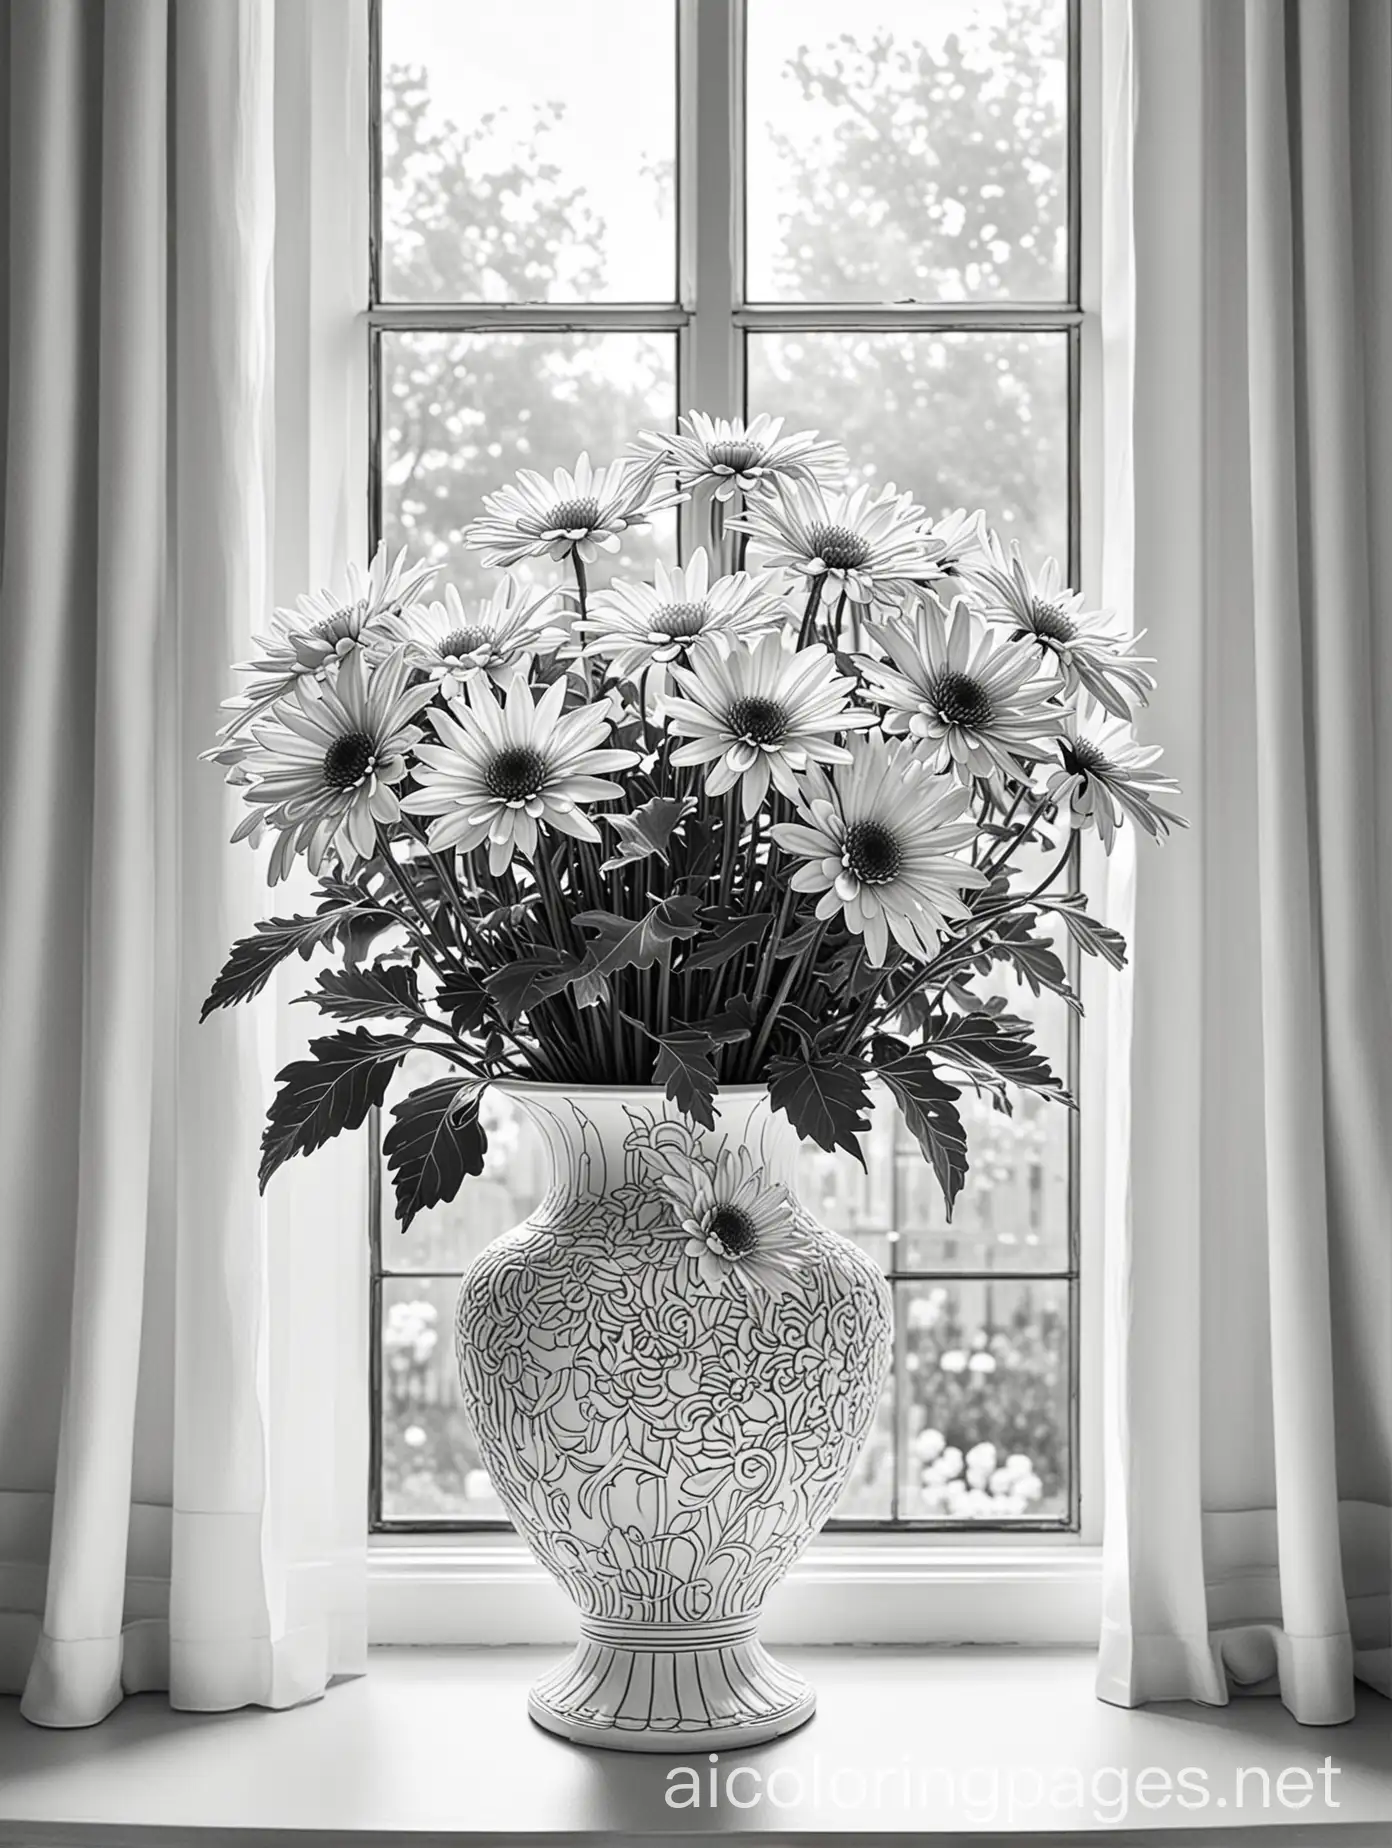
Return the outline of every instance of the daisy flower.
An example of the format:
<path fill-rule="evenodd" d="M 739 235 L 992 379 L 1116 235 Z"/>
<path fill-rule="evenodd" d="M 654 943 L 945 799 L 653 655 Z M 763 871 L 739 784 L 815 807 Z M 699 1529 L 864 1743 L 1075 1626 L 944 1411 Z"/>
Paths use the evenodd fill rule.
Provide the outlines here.
<path fill-rule="evenodd" d="M 956 855 L 975 840 L 975 824 L 968 814 L 970 795 L 964 786 L 936 774 L 928 758 L 910 743 L 874 736 L 852 740 L 849 766 L 832 772 L 810 771 L 799 803 L 800 821 L 776 824 L 771 833 L 780 847 L 804 861 L 790 880 L 794 890 L 819 893 L 815 915 L 826 920 L 841 912 L 848 929 L 864 938 L 867 957 L 876 968 L 884 964 L 891 936 L 912 957 L 930 959 L 949 921 L 969 914 L 961 892 L 985 884 L 984 875 Z"/>
<path fill-rule="evenodd" d="M 855 682 L 837 673 L 834 657 L 820 645 L 794 651 L 785 647 L 781 635 L 773 634 L 721 656 L 711 653 L 672 671 L 684 697 L 669 697 L 664 706 L 668 728 L 674 735 L 692 739 L 671 753 L 674 766 L 710 764 L 705 786 L 711 795 L 721 795 L 740 782 L 744 816 L 751 819 L 765 800 L 771 782 L 792 799 L 799 793 L 795 774 L 811 760 L 833 763 L 850 762 L 848 750 L 834 742 L 836 732 L 875 724 L 873 715 L 847 707 Z"/>
<path fill-rule="evenodd" d="M 286 876 L 297 853 L 304 852 L 311 871 L 317 874 L 332 849 L 347 866 L 376 852 L 378 823 L 388 827 L 399 819 L 400 806 L 396 788 L 408 772 L 408 754 L 421 735 L 411 721 L 433 696 L 433 687 L 410 686 L 411 672 L 400 651 L 372 670 L 358 650 L 345 659 L 333 685 L 312 693 L 304 680 L 276 706 L 265 723 L 252 726 L 255 747 L 234 770 L 251 778 L 244 793 L 254 812 L 239 826 L 232 839 L 259 838 L 263 824 L 280 831 L 271 856 L 269 879 L 273 885 Z"/>
<path fill-rule="evenodd" d="M 984 511 L 956 508 L 932 523 L 931 533 L 942 549 L 935 561 L 935 572 L 944 576 L 960 577 L 966 574 L 973 560 L 986 549 L 987 533 Z"/>
<path fill-rule="evenodd" d="M 687 656 L 712 638 L 749 638 L 781 621 L 784 613 L 781 588 L 766 574 L 739 573 L 709 582 L 709 562 L 704 547 L 696 550 L 685 567 L 668 570 L 658 562 L 653 585 L 616 582 L 592 596 L 586 618 L 575 624 L 578 631 L 591 637 L 584 653 L 609 657 L 612 673 L 619 678 L 633 678 L 650 665 L 664 667 Z"/>
<path fill-rule="evenodd" d="M 684 1254 L 693 1260 L 701 1282 L 714 1293 L 733 1287 L 754 1298 L 782 1294 L 798 1286 L 798 1266 L 805 1249 L 788 1192 L 781 1184 L 765 1182 L 754 1166 L 748 1149 L 723 1150 L 712 1163 L 672 1152 L 665 1156 L 660 1183 L 679 1219 L 668 1235 L 684 1237 Z"/>
<path fill-rule="evenodd" d="M 1105 851 L 1110 852 L 1119 828 L 1127 817 L 1152 838 L 1163 839 L 1172 826 L 1187 827 L 1185 819 L 1155 799 L 1180 793 L 1177 784 L 1152 768 L 1162 754 L 1159 747 L 1140 747 L 1125 724 L 1108 723 L 1088 735 L 1072 717 L 1059 747 L 1061 763 L 1046 776 L 1046 794 L 1067 813 L 1074 828 L 1096 827 Z"/>
<path fill-rule="evenodd" d="M 908 733 L 934 747 L 934 768 L 949 768 L 964 781 L 1001 774 L 1013 778 L 1027 778 L 1029 763 L 1046 753 L 1064 723 L 1062 711 L 1048 702 L 1059 683 L 1037 678 L 1039 662 L 1034 649 L 998 638 L 959 598 L 949 620 L 935 596 L 920 595 L 914 614 L 872 626 L 870 634 L 888 658 L 889 666 L 861 656 L 859 663 L 868 683 L 867 696 L 886 708 L 883 725 L 888 733 Z"/>
<path fill-rule="evenodd" d="M 783 419 L 760 414 L 749 423 L 695 412 L 679 419 L 677 434 L 645 432 L 635 445 L 642 464 L 656 471 L 673 471 L 688 488 L 711 483 L 716 501 L 728 502 L 738 490 L 745 496 L 781 481 L 828 486 L 843 480 L 849 461 L 841 444 L 820 438 L 816 431 L 782 436 Z"/>
<path fill-rule="evenodd" d="M 534 858 L 541 824 L 597 844 L 602 836 L 578 805 L 621 799 L 624 789 L 602 775 L 640 762 L 634 751 L 600 747 L 612 728 L 608 702 L 563 713 L 566 680 L 553 682 L 534 705 L 532 689 L 522 677 L 513 678 L 501 703 L 488 683 L 476 677 L 450 714 L 434 709 L 428 714 L 441 742 L 417 746 L 416 790 L 402 800 L 408 813 L 432 816 L 427 836 L 432 849 L 459 847 L 467 852 L 487 840 L 490 871 L 496 875 L 509 866 L 515 852 L 528 859 Z"/>
<path fill-rule="evenodd" d="M 794 570 L 812 582 L 821 581 L 824 596 L 845 593 L 851 602 L 862 605 L 895 597 L 910 582 L 935 576 L 943 545 L 930 531 L 922 508 L 887 485 L 873 500 L 866 484 L 847 494 L 828 496 L 819 488 L 791 484 L 754 504 L 741 518 L 730 523 L 770 555 L 769 564 Z"/>
<path fill-rule="evenodd" d="M 600 551 L 617 551 L 624 531 L 646 525 L 653 512 L 676 504 L 685 497 L 676 491 L 665 493 L 654 486 L 651 473 L 626 460 L 593 470 L 587 454 L 581 453 L 573 473 L 558 468 L 550 481 L 532 469 L 520 470 L 512 484 L 484 497 L 484 513 L 466 529 L 465 543 L 481 551 L 486 565 L 506 568 L 528 557 L 548 557 L 559 561 L 574 551 L 585 566 L 593 563 Z"/>
<path fill-rule="evenodd" d="M 1118 719 L 1129 720 L 1147 700 L 1156 683 L 1149 670 L 1156 663 L 1133 653 L 1133 639 L 1118 630 L 1112 612 L 1083 610 L 1084 597 L 1064 587 L 1058 561 L 1049 557 L 1036 579 L 1024 564 L 1016 543 L 1008 555 L 994 534 L 981 560 L 969 568 L 969 575 L 981 596 L 987 616 L 1011 625 L 1011 639 L 1032 642 L 1061 674 L 1068 695 L 1084 690 L 1096 704 Z"/>
<path fill-rule="evenodd" d="M 523 591 L 512 578 L 503 578 L 489 598 L 465 606 L 453 584 L 446 587 L 443 600 L 410 608 L 384 622 L 384 632 L 393 643 L 404 645 L 409 664 L 430 679 L 447 698 L 458 696 L 476 675 L 504 687 L 530 655 L 554 653 L 568 638 L 566 628 L 548 626 L 558 594 L 553 588 L 537 592 Z"/>
<path fill-rule="evenodd" d="M 341 594 L 326 589 L 299 597 L 295 609 L 275 609 L 270 630 L 254 639 L 259 652 L 235 670 L 250 677 L 245 696 L 225 703 L 225 709 L 238 713 L 221 735 L 229 738 L 258 713 L 293 690 L 301 679 L 316 685 L 330 683 L 345 661 L 378 639 L 383 621 L 408 606 L 435 574 L 436 566 L 424 565 L 407 569 L 404 547 L 389 564 L 385 545 L 380 545 L 367 573 L 350 564 Z"/>

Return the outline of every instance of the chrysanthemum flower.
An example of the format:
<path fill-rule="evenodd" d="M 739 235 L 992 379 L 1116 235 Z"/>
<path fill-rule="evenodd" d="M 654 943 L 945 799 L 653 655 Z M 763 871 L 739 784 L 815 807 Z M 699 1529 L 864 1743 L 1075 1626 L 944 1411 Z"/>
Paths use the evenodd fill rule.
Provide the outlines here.
<path fill-rule="evenodd" d="M 304 681 L 251 731 L 256 744 L 233 773 L 252 778 L 244 794 L 254 809 L 232 838 L 258 838 L 263 824 L 280 831 L 271 856 L 269 878 L 272 885 L 286 876 L 297 853 L 304 852 L 311 871 L 318 873 L 331 849 L 349 866 L 375 852 L 377 823 L 388 827 L 399 819 L 400 806 L 395 786 L 407 775 L 409 753 L 421 734 L 411 721 L 433 696 L 434 688 L 409 685 L 410 671 L 400 651 L 370 670 L 359 650 L 346 657 L 333 685 L 312 694 Z"/>
<path fill-rule="evenodd" d="M 831 763 L 850 762 L 849 752 L 834 741 L 837 732 L 874 725 L 874 715 L 848 707 L 855 683 L 837 672 L 834 657 L 822 646 L 790 650 L 776 633 L 720 656 L 712 652 L 672 672 L 684 697 L 669 697 L 664 708 L 671 733 L 694 740 L 673 751 L 673 765 L 711 765 L 705 784 L 711 795 L 721 795 L 740 782 L 744 815 L 752 818 L 767 797 L 770 781 L 791 799 L 799 793 L 795 774 L 813 760 Z"/>
<path fill-rule="evenodd" d="M 935 573 L 943 576 L 962 577 L 988 544 L 984 511 L 956 508 L 934 521 L 931 527 L 932 536 L 942 548 L 935 561 Z"/>
<path fill-rule="evenodd" d="M 859 663 L 868 683 L 867 696 L 885 707 L 884 728 L 891 733 L 906 733 L 933 746 L 935 769 L 951 768 L 963 781 L 1000 774 L 1014 778 L 1027 778 L 1029 763 L 1045 754 L 1062 729 L 1063 712 L 1049 700 L 1059 683 L 1038 678 L 1039 661 L 1036 652 L 1022 644 L 1004 641 L 958 599 L 949 619 L 934 595 L 921 594 L 913 613 L 870 628 L 871 636 L 889 658 L 889 667 L 863 656 Z"/>
<path fill-rule="evenodd" d="M 788 1191 L 780 1184 L 766 1182 L 755 1168 L 748 1150 L 723 1150 L 712 1163 L 674 1152 L 664 1153 L 659 1184 L 676 1209 L 677 1223 L 668 1233 L 685 1239 L 684 1254 L 693 1260 L 700 1280 L 709 1290 L 741 1289 L 751 1297 L 782 1294 L 798 1286 L 799 1263 L 805 1249 Z"/>
<path fill-rule="evenodd" d="M 255 639 L 259 652 L 235 670 L 250 677 L 244 696 L 224 703 L 236 715 L 221 734 L 227 738 L 242 728 L 254 715 L 291 691 L 301 679 L 320 684 L 330 682 L 348 658 L 379 640 L 384 620 L 408 607 L 435 574 L 436 566 L 407 567 L 404 547 L 390 563 L 384 544 L 378 548 L 368 572 L 350 564 L 342 594 L 326 589 L 300 597 L 294 610 L 279 608 L 273 612 L 271 630 Z"/>
<path fill-rule="evenodd" d="M 647 525 L 652 514 L 685 498 L 682 494 L 657 488 L 651 473 L 632 462 L 621 461 L 593 470 L 587 454 L 581 453 L 573 473 L 558 468 L 550 481 L 532 469 L 520 470 L 512 484 L 484 497 L 484 513 L 466 529 L 465 542 L 483 552 L 484 564 L 506 568 L 532 556 L 562 560 L 574 551 L 585 565 L 593 564 L 600 551 L 617 551 L 624 531 Z"/>
<path fill-rule="evenodd" d="M 1129 720 L 1147 700 L 1156 683 L 1149 670 L 1155 663 L 1134 653 L 1134 639 L 1119 631 L 1111 612 L 1083 610 L 1084 597 L 1064 587 L 1058 561 L 1048 558 L 1036 579 L 1022 561 L 1017 543 L 1006 553 L 999 539 L 993 535 L 988 550 L 968 570 L 988 616 L 1010 625 L 1012 639 L 1032 642 L 1061 674 L 1068 694 L 1084 690 L 1096 704 L 1118 719 Z"/>
<path fill-rule="evenodd" d="M 715 638 L 750 638 L 780 622 L 785 612 L 782 590 L 774 575 L 739 573 L 709 582 L 709 562 L 704 548 L 697 549 L 685 567 L 668 570 L 658 562 L 653 585 L 616 581 L 591 597 L 587 617 L 575 625 L 589 639 L 585 654 L 608 657 L 615 677 L 633 678 L 647 668 L 684 660 Z"/>
<path fill-rule="evenodd" d="M 1152 838 L 1163 839 L 1172 826 L 1188 826 L 1184 818 L 1155 799 L 1179 794 L 1178 784 L 1151 768 L 1162 754 L 1159 747 L 1140 747 L 1125 724 L 1111 722 L 1091 731 L 1081 729 L 1074 717 L 1059 745 L 1061 764 L 1049 772 L 1045 784 L 1047 796 L 1068 813 L 1071 826 L 1079 829 L 1095 826 L 1106 852 L 1111 852 L 1118 828 L 1127 817 Z"/>
<path fill-rule="evenodd" d="M 776 824 L 772 832 L 779 847 L 807 862 L 791 876 L 794 890 L 820 893 L 815 914 L 824 920 L 841 912 L 849 930 L 864 937 L 867 957 L 875 967 L 884 964 L 891 936 L 910 956 L 931 959 L 950 920 L 969 915 L 961 892 L 985 884 L 984 875 L 956 855 L 976 838 L 967 788 L 934 772 L 926 755 L 909 743 L 872 736 L 852 740 L 849 766 L 827 773 L 809 771 L 799 806 L 801 822 Z"/>
<path fill-rule="evenodd" d="M 529 860 L 535 855 L 540 825 L 598 844 L 602 836 L 579 806 L 621 799 L 624 789 L 602 775 L 640 762 L 634 751 L 600 747 L 612 728 L 608 702 L 563 713 L 567 685 L 564 679 L 551 683 L 536 703 L 525 679 L 513 678 L 501 703 L 488 683 L 475 679 L 450 715 L 435 708 L 428 714 L 441 742 L 418 746 L 417 790 L 402 800 L 406 812 L 434 817 L 427 831 L 430 847 L 470 850 L 488 840 L 490 872 L 502 873 L 516 852 Z"/>
<path fill-rule="evenodd" d="M 394 644 L 404 645 L 409 665 L 428 676 L 446 697 L 458 696 L 477 675 L 504 687 L 530 656 L 552 654 L 568 640 L 566 628 L 549 626 L 550 618 L 557 613 L 557 590 L 523 591 L 512 578 L 502 578 L 489 599 L 474 601 L 466 608 L 453 584 L 445 588 L 444 600 L 411 607 L 384 622 L 384 632 Z"/>
<path fill-rule="evenodd" d="M 644 432 L 635 447 L 644 466 L 674 473 L 687 488 L 712 483 L 716 500 L 727 503 L 737 491 L 747 495 L 782 481 L 828 487 L 843 479 L 849 462 L 842 444 L 821 438 L 816 431 L 782 436 L 783 419 L 761 414 L 748 423 L 694 412 L 680 419 L 677 433 Z"/>
<path fill-rule="evenodd" d="M 754 543 L 769 554 L 769 564 L 794 570 L 810 581 L 823 580 L 823 598 L 845 592 L 851 602 L 862 605 L 895 598 L 913 581 L 934 577 L 944 545 L 931 533 L 922 508 L 887 485 L 874 499 L 865 484 L 848 494 L 827 496 L 820 488 L 791 484 L 756 502 L 740 519 L 731 522 L 732 529 L 747 533 Z"/>

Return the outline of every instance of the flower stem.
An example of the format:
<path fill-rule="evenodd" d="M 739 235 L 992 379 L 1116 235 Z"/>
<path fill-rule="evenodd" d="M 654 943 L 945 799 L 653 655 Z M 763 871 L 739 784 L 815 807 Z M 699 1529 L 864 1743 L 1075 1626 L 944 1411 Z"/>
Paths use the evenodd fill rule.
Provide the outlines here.
<path fill-rule="evenodd" d="M 806 646 L 813 631 L 821 599 L 825 576 L 824 572 L 814 578 L 800 627 L 797 645 L 799 649 Z"/>

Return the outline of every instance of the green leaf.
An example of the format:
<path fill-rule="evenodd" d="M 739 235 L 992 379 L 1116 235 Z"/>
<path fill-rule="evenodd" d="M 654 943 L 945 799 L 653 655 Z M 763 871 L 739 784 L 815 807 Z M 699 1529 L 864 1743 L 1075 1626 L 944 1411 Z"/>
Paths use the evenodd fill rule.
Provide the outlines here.
<path fill-rule="evenodd" d="M 436 1005 L 449 1017 L 452 1029 L 458 1034 L 472 1033 L 480 1026 L 489 1008 L 489 993 L 474 976 L 461 972 L 452 975 L 442 984 L 435 997 Z"/>
<path fill-rule="evenodd" d="M 880 1077 L 895 1099 L 908 1127 L 932 1167 L 944 1196 L 948 1220 L 968 1172 L 966 1136 L 956 1104 L 960 1091 L 940 1077 L 927 1053 L 916 1049 L 900 1057 L 886 1059 L 876 1065 Z"/>
<path fill-rule="evenodd" d="M 247 1000 L 261 991 L 279 963 L 295 951 L 306 957 L 315 949 L 333 940 L 340 932 L 348 916 L 348 908 L 339 905 L 314 917 L 274 918 L 257 923 L 253 936 L 237 941 L 203 1005 L 200 1019 L 205 1019 L 213 1010 Z M 354 908 L 366 913 L 379 909 L 373 904 L 355 898 Z"/>
<path fill-rule="evenodd" d="M 841 1054 L 827 1054 L 813 1063 L 805 1058 L 775 1058 L 768 1067 L 768 1085 L 772 1107 L 786 1115 L 801 1139 L 814 1141 L 828 1153 L 842 1146 L 865 1165 L 858 1138 L 869 1128 L 866 1074 L 862 1066 Z"/>
<path fill-rule="evenodd" d="M 1121 933 L 1087 915 L 1082 908 L 1084 901 L 1081 894 L 1072 894 L 1060 899 L 1039 901 L 1040 908 L 1052 911 L 1060 917 L 1075 942 L 1088 954 L 1101 955 L 1115 970 L 1124 967 L 1127 959 L 1127 943 Z"/>
<path fill-rule="evenodd" d="M 995 1015 L 980 1011 L 932 1020 L 924 1028 L 923 1050 L 963 1071 L 971 1080 L 993 1084 L 1001 1081 L 1066 1101 L 1066 1090 L 1030 1038 L 1030 1024 L 1009 1015 Z"/>
<path fill-rule="evenodd" d="M 984 972 L 991 960 L 1008 962 L 1035 996 L 1046 990 L 1058 994 L 1074 1011 L 1081 1011 L 1081 1005 L 1069 981 L 1064 963 L 1050 939 L 1033 933 L 1031 918 L 1018 916 L 1003 921 L 998 935 L 987 941 L 986 954 L 976 960 L 977 970 Z"/>
<path fill-rule="evenodd" d="M 602 863 L 601 870 L 606 872 L 652 857 L 668 862 L 668 846 L 674 833 L 694 807 L 690 798 L 657 796 L 627 815 L 606 813 L 600 817 L 615 831 L 619 844 L 613 855 Z"/>
<path fill-rule="evenodd" d="M 360 1127 L 370 1109 L 381 1104 L 392 1073 L 405 1054 L 415 1049 L 415 1042 L 407 1037 L 378 1038 L 359 1028 L 310 1042 L 310 1057 L 290 1064 L 278 1075 L 279 1090 L 272 1104 L 262 1140 L 259 1186 L 263 1193 L 271 1176 L 291 1156 L 311 1152 L 344 1130 Z"/>
<path fill-rule="evenodd" d="M 595 936 L 582 969 L 575 973 L 583 975 L 607 975 L 626 967 L 646 968 L 669 959 L 673 942 L 697 935 L 700 929 L 697 898 L 687 895 L 662 900 L 637 921 L 606 911 L 594 910 L 578 914 L 575 922 Z"/>
<path fill-rule="evenodd" d="M 683 972 L 720 967 L 745 949 L 758 944 L 764 937 L 772 920 L 772 912 L 746 914 L 734 912 L 727 908 L 711 908 L 703 912 L 701 918 L 703 927 L 714 927 L 714 934 L 702 940 L 684 956 L 681 966 Z"/>
<path fill-rule="evenodd" d="M 583 969 L 583 965 L 551 949 L 540 949 L 532 956 L 506 965 L 485 978 L 485 986 L 505 1021 L 511 1025 L 524 1013 L 556 994 Z"/>
<path fill-rule="evenodd" d="M 404 1233 L 418 1212 L 453 1199 L 466 1176 L 482 1173 L 488 1141 L 479 1119 L 479 1102 L 487 1083 L 450 1076 L 415 1091 L 392 1108 L 394 1123 L 383 1142 L 383 1153 L 394 1180 L 397 1216 Z"/>
<path fill-rule="evenodd" d="M 711 1130 L 715 1127 L 714 1100 L 719 1085 L 715 1059 L 717 1044 L 712 1037 L 698 1029 L 683 1029 L 655 1037 L 658 1049 L 653 1078 L 683 1114 Z"/>
<path fill-rule="evenodd" d="M 318 987 L 298 1000 L 315 1003 L 324 1014 L 349 1022 L 380 1018 L 419 1016 L 421 1007 L 414 970 L 407 964 L 378 964 L 371 966 L 325 971 L 320 975 Z"/>

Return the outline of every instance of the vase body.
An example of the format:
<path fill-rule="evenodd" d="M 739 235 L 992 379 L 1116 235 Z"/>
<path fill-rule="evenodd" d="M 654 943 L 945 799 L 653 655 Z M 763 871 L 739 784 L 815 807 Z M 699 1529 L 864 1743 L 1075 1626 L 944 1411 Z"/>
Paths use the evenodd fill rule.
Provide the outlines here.
<path fill-rule="evenodd" d="M 533 1688 L 529 1710 L 540 1724 L 571 1739 L 628 1750 L 722 1749 L 774 1737 L 811 1716 L 813 1690 L 765 1653 L 755 1634 L 763 1601 L 834 1508 L 873 1423 L 892 1341 L 889 1291 L 880 1272 L 856 1246 L 812 1222 L 794 1193 L 795 1137 L 760 1088 L 740 1087 L 718 1097 L 714 1131 L 693 1127 L 659 1091 L 520 1085 L 505 1088 L 541 1129 L 551 1160 L 551 1190 L 528 1220 L 484 1250 L 462 1283 L 456 1333 L 463 1393 L 493 1486 L 537 1558 L 577 1605 L 582 1638 L 572 1656 Z M 787 1187 L 799 1253 L 782 1289 L 763 1290 L 692 1254 L 662 1180 L 673 1152 L 701 1165 L 744 1148 L 762 1181 Z"/>

